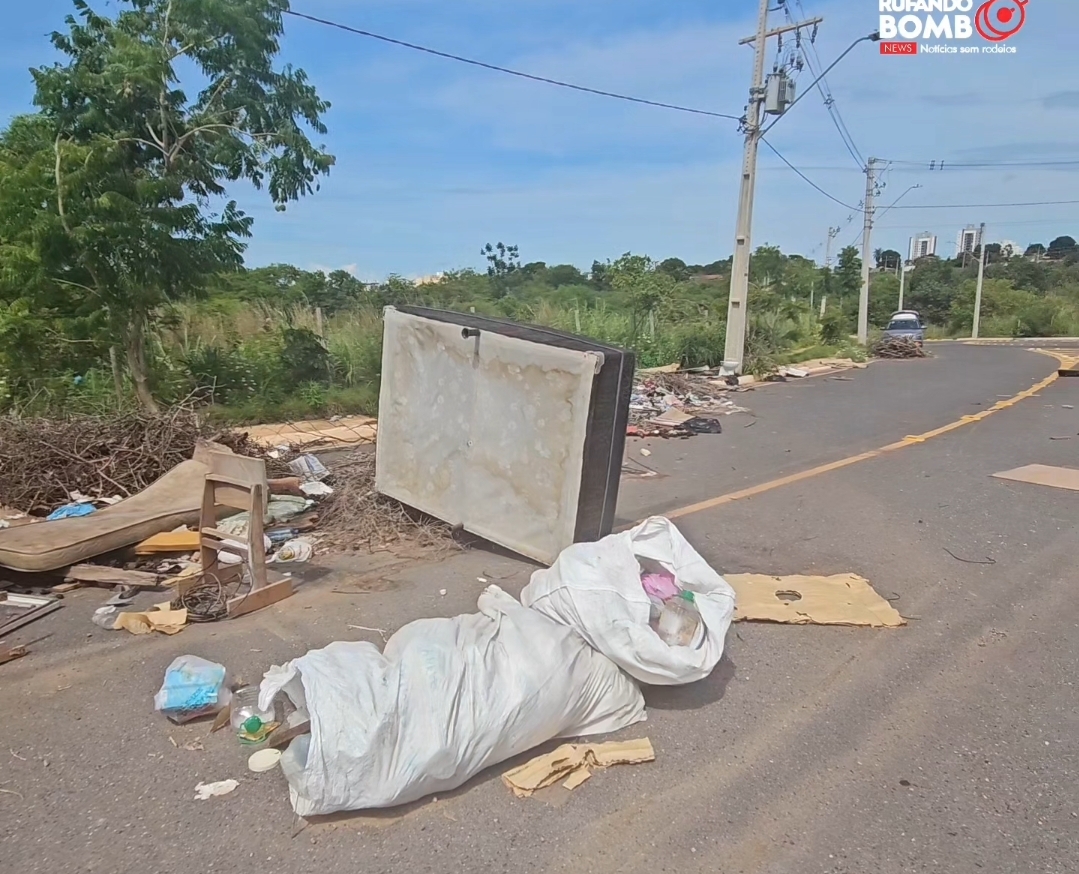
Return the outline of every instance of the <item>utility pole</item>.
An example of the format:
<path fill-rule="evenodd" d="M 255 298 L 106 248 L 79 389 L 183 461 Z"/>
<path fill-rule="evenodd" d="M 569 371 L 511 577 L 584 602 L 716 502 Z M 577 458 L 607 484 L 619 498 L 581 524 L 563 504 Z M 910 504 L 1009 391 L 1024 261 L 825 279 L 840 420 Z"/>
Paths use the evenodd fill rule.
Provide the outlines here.
<path fill-rule="evenodd" d="M 904 259 L 900 259 L 900 276 L 899 293 L 897 310 L 902 310 L 904 303 L 904 287 L 905 283 L 906 263 Z"/>
<path fill-rule="evenodd" d="M 821 316 L 823 319 L 824 309 L 823 304 L 825 299 L 831 288 L 831 250 L 833 241 L 838 235 L 841 229 L 838 227 L 829 227 L 826 241 L 825 258 L 824 291 L 822 298 L 822 303 Z"/>
<path fill-rule="evenodd" d="M 723 373 L 738 374 L 743 363 L 748 301 L 752 219 L 754 202 L 757 158 L 761 133 L 761 110 L 765 99 L 764 76 L 767 42 L 768 38 L 818 23 L 823 20 L 818 18 L 768 29 L 769 0 L 760 0 L 756 35 L 741 40 L 739 45 L 752 44 L 754 48 L 753 72 L 745 121 L 745 140 L 728 309 L 723 367 Z"/>
<path fill-rule="evenodd" d="M 831 253 L 832 243 L 840 231 L 840 228 L 836 227 L 829 227 L 826 241 L 825 260 L 825 268 L 830 270 L 831 264 Z"/>
<path fill-rule="evenodd" d="M 869 158 L 866 170 L 867 182 L 864 205 L 864 218 L 862 248 L 862 283 L 859 301 L 858 326 L 857 338 L 859 343 L 866 344 L 868 339 L 868 314 L 870 275 L 871 239 L 874 215 L 874 201 L 876 190 L 877 159 Z"/>
<path fill-rule="evenodd" d="M 980 228 L 980 252 L 973 318 L 972 329 L 972 339 L 978 339 L 979 335 L 980 321 L 980 316 L 986 256 L 985 223 L 981 223 Z"/>

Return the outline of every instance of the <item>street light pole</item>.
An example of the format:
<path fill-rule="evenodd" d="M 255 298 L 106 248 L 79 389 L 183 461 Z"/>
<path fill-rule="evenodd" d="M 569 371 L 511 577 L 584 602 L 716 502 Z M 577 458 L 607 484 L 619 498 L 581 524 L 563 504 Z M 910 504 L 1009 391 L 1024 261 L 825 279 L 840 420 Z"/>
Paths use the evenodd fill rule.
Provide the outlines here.
<path fill-rule="evenodd" d="M 864 205 L 864 216 L 862 246 L 862 281 L 859 302 L 857 337 L 859 343 L 865 345 L 868 339 L 868 312 L 870 277 L 871 238 L 874 216 L 874 201 L 876 193 L 876 171 L 877 159 L 869 157 L 866 170 L 867 181 Z"/>
<path fill-rule="evenodd" d="M 979 339 L 980 317 L 986 256 L 985 223 L 981 223 L 980 228 L 980 252 L 973 318 L 972 329 L 972 339 Z"/>
<path fill-rule="evenodd" d="M 754 64 L 745 124 L 746 128 L 734 251 L 733 255 L 727 318 L 723 367 L 724 372 L 734 374 L 739 372 L 743 361 L 749 279 L 750 247 L 757 158 L 759 148 L 761 107 L 764 99 L 763 81 L 769 0 L 760 0 L 758 24 L 754 45 Z"/>

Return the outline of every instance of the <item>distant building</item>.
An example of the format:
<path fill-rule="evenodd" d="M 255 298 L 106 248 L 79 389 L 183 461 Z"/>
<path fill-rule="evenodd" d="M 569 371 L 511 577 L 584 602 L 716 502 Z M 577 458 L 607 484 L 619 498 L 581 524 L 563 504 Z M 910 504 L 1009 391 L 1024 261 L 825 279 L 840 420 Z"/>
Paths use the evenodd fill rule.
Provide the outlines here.
<path fill-rule="evenodd" d="M 936 255 L 937 245 L 937 236 L 926 231 L 914 237 L 910 238 L 909 244 L 908 261 L 915 261 L 920 258 Z"/>
<path fill-rule="evenodd" d="M 976 249 L 980 248 L 982 243 L 981 236 L 982 232 L 978 226 L 970 225 L 960 231 L 957 243 L 957 258 L 965 254 L 973 254 Z"/>

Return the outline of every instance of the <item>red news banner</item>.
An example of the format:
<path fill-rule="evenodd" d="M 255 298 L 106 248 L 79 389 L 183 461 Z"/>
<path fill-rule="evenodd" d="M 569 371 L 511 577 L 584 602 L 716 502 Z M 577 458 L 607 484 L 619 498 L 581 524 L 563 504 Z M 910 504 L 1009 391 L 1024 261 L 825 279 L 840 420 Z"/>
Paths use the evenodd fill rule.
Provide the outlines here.
<path fill-rule="evenodd" d="M 918 46 L 917 42 L 911 41 L 883 41 L 879 43 L 880 50 L 880 54 L 885 55 L 914 55 L 918 54 Z"/>

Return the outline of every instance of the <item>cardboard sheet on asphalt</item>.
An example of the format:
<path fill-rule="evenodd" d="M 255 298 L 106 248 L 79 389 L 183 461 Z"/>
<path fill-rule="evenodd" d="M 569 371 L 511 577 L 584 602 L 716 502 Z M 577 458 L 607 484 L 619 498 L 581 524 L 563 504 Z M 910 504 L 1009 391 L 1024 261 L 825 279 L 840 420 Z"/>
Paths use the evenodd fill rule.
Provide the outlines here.
<path fill-rule="evenodd" d="M 867 580 L 854 574 L 842 574 L 830 576 L 773 576 L 757 574 L 737 574 L 724 576 L 736 593 L 735 620 L 784 623 L 880 627 L 901 627 L 907 623 L 890 603 L 875 591 Z"/>
<path fill-rule="evenodd" d="M 1079 470 L 1075 469 L 1036 464 L 1026 466 L 991 475 L 995 478 L 1070 490 L 1079 492 Z"/>
<path fill-rule="evenodd" d="M 635 740 L 592 744 L 563 744 L 550 753 L 535 758 L 521 766 L 503 773 L 502 780 L 518 797 L 525 798 L 540 790 L 561 781 L 564 789 L 571 790 L 583 784 L 591 775 L 593 769 L 600 769 L 621 764 L 634 764 L 654 761 L 655 754 L 649 738 Z"/>

